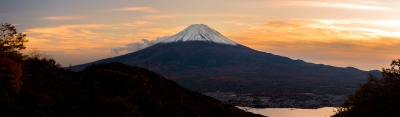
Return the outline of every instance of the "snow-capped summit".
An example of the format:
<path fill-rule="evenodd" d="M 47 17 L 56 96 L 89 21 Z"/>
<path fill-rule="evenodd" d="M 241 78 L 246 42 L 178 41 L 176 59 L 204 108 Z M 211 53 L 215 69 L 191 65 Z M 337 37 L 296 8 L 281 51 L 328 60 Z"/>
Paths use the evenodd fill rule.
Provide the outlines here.
<path fill-rule="evenodd" d="M 194 24 L 192 25 L 191 25 L 182 31 L 175 35 L 164 39 L 159 43 L 169 43 L 176 42 L 195 41 L 204 41 L 217 43 L 221 44 L 232 45 L 237 45 L 237 43 L 236 43 L 222 35 L 218 32 L 211 28 L 206 25 L 202 24 Z"/>

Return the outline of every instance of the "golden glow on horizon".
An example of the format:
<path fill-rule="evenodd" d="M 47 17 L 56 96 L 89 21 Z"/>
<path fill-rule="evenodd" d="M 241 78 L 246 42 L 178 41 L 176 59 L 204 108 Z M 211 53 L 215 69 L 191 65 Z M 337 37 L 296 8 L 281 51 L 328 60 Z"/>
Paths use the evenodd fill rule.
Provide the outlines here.
<path fill-rule="evenodd" d="M 400 35 L 396 32 L 383 31 L 379 29 L 356 27 L 346 27 L 338 25 L 333 25 L 336 23 L 313 20 L 274 20 L 268 22 L 254 25 L 240 31 L 227 34 L 228 37 L 240 43 L 258 50 L 265 50 L 272 53 L 280 55 L 291 55 L 292 58 L 299 58 L 318 63 L 331 63 L 335 65 L 344 67 L 348 66 L 350 60 L 354 65 L 374 68 L 370 63 L 366 63 L 363 61 L 381 62 L 385 60 L 390 60 L 398 58 L 398 53 L 397 48 L 400 47 Z"/>
<path fill-rule="evenodd" d="M 324 20 L 307 20 L 273 20 L 263 23 L 246 24 L 247 27 L 235 32 L 226 32 L 225 36 L 237 42 L 258 50 L 264 50 L 273 53 L 282 55 L 287 54 L 292 55 L 293 58 L 307 58 L 308 54 L 312 54 L 320 56 L 333 55 L 341 56 L 339 57 L 325 58 L 319 61 L 312 57 L 307 59 L 323 63 L 328 62 L 336 65 L 345 66 L 349 63 L 342 60 L 336 60 L 345 58 L 347 61 L 364 59 L 368 59 L 372 61 L 386 59 L 395 59 L 397 55 L 391 55 L 381 54 L 382 50 L 389 51 L 396 53 L 394 48 L 400 47 L 400 36 L 395 34 L 398 32 L 390 32 L 379 29 L 344 26 L 340 24 L 350 25 L 352 21 L 345 21 L 348 23 L 339 23 L 344 21 Z M 120 27 L 116 30 L 124 30 L 124 28 L 131 30 L 129 27 L 133 27 L 149 25 L 155 24 L 147 21 L 138 21 L 131 24 L 111 25 L 94 24 L 84 25 L 69 25 L 54 27 L 27 29 L 26 33 L 34 40 L 29 45 L 35 47 L 39 47 L 46 51 L 65 49 L 67 53 L 74 54 L 83 53 L 80 51 L 76 51 L 76 49 L 84 50 L 99 51 L 99 48 L 107 49 L 134 42 L 139 42 L 141 38 L 144 38 L 152 40 L 158 37 L 175 34 L 184 29 L 186 27 L 178 27 L 170 29 L 158 28 L 149 28 L 137 29 L 136 33 L 116 35 L 112 36 L 112 33 L 103 33 L 110 27 Z M 45 45 L 50 45 L 55 44 L 59 46 L 46 47 Z M 119 38 L 125 38 L 125 40 L 113 41 Z M 243 27 L 245 23 L 236 23 Z M 58 36 L 57 40 L 51 39 Z M 227 23 L 234 23 L 236 22 L 224 22 Z M 363 62 L 357 64 L 366 64 Z"/>
<path fill-rule="evenodd" d="M 203 23 L 218 31 L 233 41 L 258 50 L 315 63 L 320 63 L 343 67 L 352 66 L 366 70 L 382 68 L 392 60 L 399 58 L 400 38 L 400 16 L 398 16 L 400 2 L 392 0 L 258 0 L 242 0 L 232 1 L 226 0 L 178 1 L 148 1 L 132 0 L 115 2 L 99 0 L 95 2 L 73 0 L 69 1 L 46 2 L 34 1 L 27 1 L 32 7 L 7 8 L 7 10 L 0 10 L 0 20 L 17 25 L 18 32 L 27 33 L 29 41 L 27 47 L 35 47 L 49 53 L 56 53 L 55 59 L 66 67 L 69 63 L 78 64 L 123 54 L 131 51 L 125 51 L 119 54 L 114 54 L 110 48 L 122 47 L 134 43 L 144 43 L 143 39 L 154 40 L 160 37 L 173 35 L 192 24 Z M 7 2 L 18 3 L 21 1 L 4 1 Z M 9 13 L 3 11 L 16 11 Z M 73 8 L 64 6 L 74 6 Z"/>

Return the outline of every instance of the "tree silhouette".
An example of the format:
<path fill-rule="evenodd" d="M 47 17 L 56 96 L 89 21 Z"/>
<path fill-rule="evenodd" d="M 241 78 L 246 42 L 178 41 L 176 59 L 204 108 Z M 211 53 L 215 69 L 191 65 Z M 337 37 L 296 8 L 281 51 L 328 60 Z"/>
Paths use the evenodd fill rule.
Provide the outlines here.
<path fill-rule="evenodd" d="M 15 27 L 8 23 L 2 23 L 0 26 L 0 51 L 5 53 L 9 55 L 7 56 L 17 62 L 21 62 L 23 58 L 23 55 L 19 51 L 26 48 L 24 44 L 25 43 L 29 41 L 25 38 L 26 36 L 26 34 L 18 33 L 17 32 Z"/>
<path fill-rule="evenodd" d="M 26 34 L 18 33 L 17 32 L 15 28 L 15 27 L 10 24 L 6 23 L 2 23 L 0 27 L 0 51 L 7 52 L 15 52 L 19 50 L 25 49 L 25 47 L 24 43 L 29 41 L 25 38 L 26 36 Z"/>
<path fill-rule="evenodd" d="M 382 78 L 378 78 L 370 74 L 367 83 L 361 84 L 354 94 L 348 96 L 348 99 L 344 102 L 343 106 L 338 109 L 338 114 L 334 116 L 340 117 L 343 116 L 400 116 L 400 111 L 398 111 L 400 108 L 400 59 L 396 60 L 393 60 L 391 64 L 391 68 L 384 68 L 382 71 Z"/>

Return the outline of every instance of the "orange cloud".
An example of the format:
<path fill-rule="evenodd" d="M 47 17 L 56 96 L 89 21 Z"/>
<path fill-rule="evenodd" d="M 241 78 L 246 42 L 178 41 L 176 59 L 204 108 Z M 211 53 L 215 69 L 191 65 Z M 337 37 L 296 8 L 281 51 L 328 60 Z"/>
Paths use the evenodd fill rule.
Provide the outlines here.
<path fill-rule="evenodd" d="M 98 29 L 104 27 L 108 26 L 107 25 L 97 24 L 86 24 L 82 25 L 64 25 L 56 27 L 52 27 L 36 28 L 27 29 L 24 33 L 29 34 L 34 36 L 38 36 L 42 38 L 58 38 L 56 37 L 62 38 L 66 38 L 81 37 L 85 36 L 86 37 L 90 37 L 94 35 L 95 33 L 88 30 L 86 29 Z"/>
<path fill-rule="evenodd" d="M 297 1 L 281 1 L 276 3 L 275 5 L 278 6 L 292 6 L 311 7 L 316 7 L 335 8 L 353 9 L 366 10 L 391 10 L 391 8 L 382 6 L 376 6 L 377 2 L 368 2 L 350 1 L 327 1 L 329 0 L 323 1 L 325 0 L 319 1 L 311 1 L 303 0 L 299 0 Z"/>
<path fill-rule="evenodd" d="M 232 21 L 221 21 L 222 23 L 231 24 L 239 26 L 247 25 L 247 23 L 240 22 Z"/>
<path fill-rule="evenodd" d="M 391 4 L 376 0 L 367 0 L 369 1 L 363 0 L 258 0 L 256 1 L 250 1 L 234 3 L 239 6 L 258 7 L 304 7 L 325 8 L 329 8 L 350 9 L 357 10 L 378 11 L 387 11 L 397 9 L 389 6 L 391 6 Z"/>
<path fill-rule="evenodd" d="M 182 15 L 179 14 L 159 14 L 155 15 L 147 15 L 143 16 L 143 18 L 150 19 L 161 19 L 172 18 L 177 17 Z"/>
<path fill-rule="evenodd" d="M 132 27 L 137 26 L 146 25 L 155 24 L 153 22 L 145 21 L 138 21 L 131 23 L 126 23 L 122 25 Z"/>
<path fill-rule="evenodd" d="M 257 23 L 249 25 L 248 28 L 239 31 L 226 34 L 226 36 L 241 44 L 260 50 L 297 59 L 301 59 L 318 63 L 321 63 L 344 67 L 349 66 L 357 67 L 368 70 L 373 69 L 379 69 L 388 65 L 391 60 L 399 58 L 400 53 L 398 50 L 400 43 L 400 36 L 393 36 L 392 33 L 399 33 L 397 32 L 392 32 L 380 29 L 376 29 L 367 27 L 358 27 L 346 26 L 342 26 L 341 24 L 329 23 L 316 20 L 274 20 L 264 23 Z"/>
<path fill-rule="evenodd" d="M 73 55 L 79 54 L 106 53 L 112 53 L 110 49 L 113 48 L 122 46 L 129 43 L 141 42 L 143 38 L 147 40 L 151 41 L 161 36 L 170 35 L 174 34 L 178 32 L 185 27 L 171 28 L 173 29 L 159 28 L 151 28 L 135 29 L 135 30 L 127 28 L 125 30 L 121 28 L 120 30 L 116 31 L 110 31 L 110 28 L 118 26 L 123 27 L 128 27 L 132 25 L 117 25 L 95 24 L 80 24 L 78 25 L 64 25 L 52 27 L 48 27 L 34 28 L 28 29 L 23 32 L 28 35 L 29 43 L 27 43 L 27 48 L 34 47 L 41 49 L 46 52 L 56 53 L 62 50 L 64 54 L 65 53 Z M 133 23 L 135 25 L 142 25 L 153 24 L 150 22 L 142 21 L 138 21 Z M 115 55 L 114 53 L 109 55 Z"/>
<path fill-rule="evenodd" d="M 114 10 L 129 11 L 139 11 L 153 13 L 159 12 L 158 11 L 151 7 L 128 7 L 126 8 L 122 8 L 116 9 Z"/>
<path fill-rule="evenodd" d="M 47 17 L 39 18 L 37 19 L 46 20 L 71 20 L 82 19 L 82 17 L 76 16 L 51 16 Z"/>
<path fill-rule="evenodd" d="M 234 18 L 252 18 L 261 17 L 261 15 L 255 15 L 245 14 L 229 13 L 214 14 L 212 13 L 204 13 L 202 14 L 188 14 L 183 16 L 187 16 L 202 17 L 219 17 Z"/>
<path fill-rule="evenodd" d="M 66 49 L 87 48 L 91 48 L 100 47 L 100 46 L 92 42 L 96 42 L 96 39 L 102 39 L 100 38 L 99 37 L 99 33 L 92 30 L 96 30 L 101 29 L 108 26 L 109 25 L 97 24 L 83 24 L 81 25 L 65 25 L 54 27 L 33 28 L 25 30 L 23 33 L 27 34 L 30 41 L 27 45 L 29 47 L 39 47 L 43 50 Z"/>
<path fill-rule="evenodd" d="M 259 18 L 263 16 L 259 15 L 254 15 L 246 14 L 228 13 L 221 13 L 217 14 L 213 13 L 195 13 L 191 14 L 165 14 L 147 15 L 143 16 L 143 18 L 150 19 L 164 19 L 168 18 L 185 17 L 211 17 L 228 18 Z"/>
<path fill-rule="evenodd" d="M 304 40 L 317 40 L 321 41 L 334 40 L 350 40 L 348 39 L 357 40 L 366 40 L 374 38 L 389 37 L 400 37 L 399 32 L 388 31 L 386 30 L 368 27 L 352 26 L 350 24 L 328 23 L 323 21 L 315 20 L 271 20 L 266 23 L 252 24 L 246 29 L 239 32 L 242 33 L 251 34 L 251 36 L 245 38 L 259 38 L 268 39 L 277 38 Z M 258 35 L 255 37 L 252 35 Z"/>

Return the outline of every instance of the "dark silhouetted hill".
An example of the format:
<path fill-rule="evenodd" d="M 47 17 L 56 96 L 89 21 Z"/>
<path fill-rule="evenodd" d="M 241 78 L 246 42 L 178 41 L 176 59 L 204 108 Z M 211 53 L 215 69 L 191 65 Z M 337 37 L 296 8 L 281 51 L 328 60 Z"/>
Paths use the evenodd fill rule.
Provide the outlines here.
<path fill-rule="evenodd" d="M 120 63 L 113 63 L 93 65 L 79 72 L 74 72 L 62 69 L 53 59 L 41 59 L 35 58 L 33 59 L 28 59 L 23 62 L 23 77 L 21 89 L 18 92 L 5 88 L 0 89 L 0 116 L 55 116 L 59 117 L 66 116 L 101 116 L 138 117 L 142 116 L 155 117 L 226 117 L 261 117 L 261 116 L 241 110 L 233 106 L 224 104 L 217 100 L 207 96 L 191 91 L 180 86 L 174 82 L 143 68 L 133 67 Z"/>

